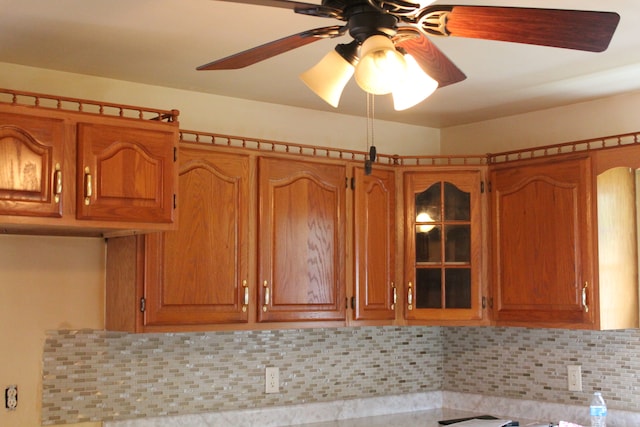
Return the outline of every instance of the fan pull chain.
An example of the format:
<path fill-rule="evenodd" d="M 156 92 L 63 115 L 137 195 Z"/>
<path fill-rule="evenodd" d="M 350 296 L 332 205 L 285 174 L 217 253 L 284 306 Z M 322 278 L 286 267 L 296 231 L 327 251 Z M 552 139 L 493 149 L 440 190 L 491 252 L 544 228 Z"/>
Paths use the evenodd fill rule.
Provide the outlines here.
<path fill-rule="evenodd" d="M 372 171 L 372 165 L 376 158 L 376 151 L 374 137 L 374 125 L 375 103 L 375 99 L 373 94 L 367 92 L 367 145 L 368 157 L 369 158 L 365 157 L 365 175 L 370 175 Z"/>

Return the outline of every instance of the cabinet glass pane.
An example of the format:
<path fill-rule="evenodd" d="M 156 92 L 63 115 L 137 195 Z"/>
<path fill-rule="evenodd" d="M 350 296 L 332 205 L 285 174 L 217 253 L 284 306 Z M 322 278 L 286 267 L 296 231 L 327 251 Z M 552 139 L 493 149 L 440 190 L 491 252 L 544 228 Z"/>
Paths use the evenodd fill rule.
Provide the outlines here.
<path fill-rule="evenodd" d="M 447 225 L 445 228 L 445 263 L 451 263 L 455 262 L 460 263 L 470 263 L 471 233 L 470 225 Z"/>
<path fill-rule="evenodd" d="M 415 295 L 417 308 L 442 308 L 442 303 L 441 268 L 435 269 L 417 269 L 416 273 Z"/>
<path fill-rule="evenodd" d="M 446 301 L 445 299 L 446 308 L 471 308 L 471 270 L 468 268 L 457 268 L 455 269 L 449 268 L 445 270 L 445 291 Z"/>
<path fill-rule="evenodd" d="M 434 221 L 439 221 L 441 218 L 441 183 L 435 183 L 426 190 L 415 195 L 415 205 L 416 223 L 422 223 Z"/>
<path fill-rule="evenodd" d="M 440 263 L 442 259 L 441 248 L 441 227 L 437 226 L 416 225 L 415 240 L 416 262 L 429 262 Z"/>
<path fill-rule="evenodd" d="M 470 221 L 470 193 L 462 191 L 452 184 L 448 182 L 444 182 L 444 213 L 445 221 L 449 221 L 453 220 L 460 221 Z"/>

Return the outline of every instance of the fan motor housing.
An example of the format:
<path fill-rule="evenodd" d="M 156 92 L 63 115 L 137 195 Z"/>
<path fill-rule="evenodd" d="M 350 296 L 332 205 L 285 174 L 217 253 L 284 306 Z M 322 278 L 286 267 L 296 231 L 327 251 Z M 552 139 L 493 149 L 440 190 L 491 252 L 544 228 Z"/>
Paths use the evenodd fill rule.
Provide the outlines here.
<path fill-rule="evenodd" d="M 374 10 L 358 12 L 348 17 L 348 22 L 349 34 L 360 43 L 361 43 L 369 37 L 373 35 L 384 35 L 391 37 L 395 35 L 397 31 L 397 26 L 398 20 L 395 16 Z"/>
<path fill-rule="evenodd" d="M 374 7 L 367 0 L 323 0 L 322 5 L 343 11 L 343 18 L 347 23 L 347 27 L 351 36 L 361 44 L 364 40 L 373 35 L 384 35 L 392 38 L 397 33 L 397 25 L 399 21 L 397 17 Z"/>

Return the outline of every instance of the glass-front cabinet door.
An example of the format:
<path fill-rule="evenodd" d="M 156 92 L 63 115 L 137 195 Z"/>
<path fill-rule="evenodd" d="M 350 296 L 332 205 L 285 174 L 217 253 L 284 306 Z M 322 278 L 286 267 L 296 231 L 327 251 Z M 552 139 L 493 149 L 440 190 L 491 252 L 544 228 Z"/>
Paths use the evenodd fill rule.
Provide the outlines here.
<path fill-rule="evenodd" d="M 482 294 L 481 241 L 482 237 L 481 178 L 480 171 L 450 172 L 407 172 L 404 179 L 405 213 L 405 317 L 410 320 L 482 320 Z"/>

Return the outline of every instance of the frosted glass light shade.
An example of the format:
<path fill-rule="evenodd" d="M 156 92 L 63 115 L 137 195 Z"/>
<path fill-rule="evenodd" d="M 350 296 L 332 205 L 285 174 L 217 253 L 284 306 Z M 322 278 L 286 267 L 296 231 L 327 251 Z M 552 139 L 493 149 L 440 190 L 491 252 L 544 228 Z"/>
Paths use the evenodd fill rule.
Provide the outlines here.
<path fill-rule="evenodd" d="M 379 35 L 375 35 L 366 39 L 362 45 L 361 50 L 360 61 L 355 70 L 355 78 L 358 85 L 366 92 L 377 95 L 386 94 L 391 93 L 398 82 L 403 78 L 406 71 L 406 66 L 404 58 L 396 49 L 392 41 L 385 36 Z"/>
<path fill-rule="evenodd" d="M 404 58 L 407 65 L 407 71 L 405 76 L 393 90 L 392 94 L 394 105 L 394 109 L 398 111 L 404 110 L 414 106 L 430 96 L 438 88 L 438 82 L 425 73 L 412 55 L 406 54 Z"/>
<path fill-rule="evenodd" d="M 354 67 L 335 50 L 332 50 L 319 62 L 314 66 L 300 75 L 300 79 L 315 93 L 326 102 L 335 108 L 338 107 L 341 95 L 346 85 L 351 77 L 354 73 Z"/>

